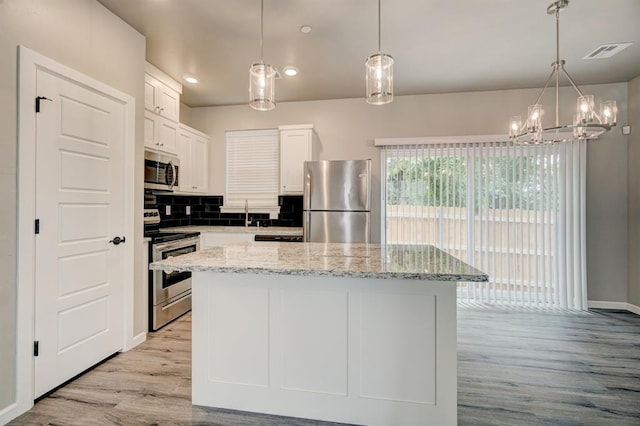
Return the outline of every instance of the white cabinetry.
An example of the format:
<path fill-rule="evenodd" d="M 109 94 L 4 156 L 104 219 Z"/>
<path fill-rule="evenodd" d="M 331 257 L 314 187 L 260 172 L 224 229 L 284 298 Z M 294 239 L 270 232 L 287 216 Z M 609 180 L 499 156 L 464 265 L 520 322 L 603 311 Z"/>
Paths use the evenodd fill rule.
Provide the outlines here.
<path fill-rule="evenodd" d="M 147 62 L 145 69 L 145 107 L 144 140 L 145 147 L 155 150 L 167 152 L 173 154 L 177 154 L 177 141 L 180 104 L 180 95 L 182 91 L 182 86 L 163 72 Z"/>
<path fill-rule="evenodd" d="M 284 195 L 291 194 L 303 194 L 303 166 L 305 161 L 310 161 L 314 159 L 315 135 L 312 125 L 291 125 L 287 126 L 279 126 L 280 136 L 280 193 Z"/>
<path fill-rule="evenodd" d="M 172 121 L 179 122 L 180 104 L 180 95 L 182 91 L 182 86 L 163 72 L 147 62 L 145 70 L 145 109 L 149 110 Z"/>
<path fill-rule="evenodd" d="M 209 140 L 206 134 L 180 123 L 178 132 L 177 141 L 178 155 L 180 159 L 180 173 L 179 190 L 182 192 L 207 193 L 208 173 L 208 144 Z"/>
<path fill-rule="evenodd" d="M 254 233 L 246 233 L 224 232 L 202 232 L 200 242 L 201 249 L 212 247 L 222 246 L 233 243 L 246 242 L 254 241 L 255 235 Z"/>
<path fill-rule="evenodd" d="M 174 154 L 177 154 L 178 123 L 166 119 L 160 116 L 145 110 L 144 133 L 144 143 L 145 147 Z"/>

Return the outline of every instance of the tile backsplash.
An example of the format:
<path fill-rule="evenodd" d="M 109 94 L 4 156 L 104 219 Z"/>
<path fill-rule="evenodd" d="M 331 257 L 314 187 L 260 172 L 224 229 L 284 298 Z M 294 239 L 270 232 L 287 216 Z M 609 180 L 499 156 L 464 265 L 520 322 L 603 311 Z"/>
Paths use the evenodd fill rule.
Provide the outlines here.
<path fill-rule="evenodd" d="M 223 204 L 223 196 L 203 196 L 187 195 L 157 194 L 157 203 L 161 218 L 161 227 L 167 227 L 197 225 L 220 226 L 244 226 L 245 213 L 221 213 L 220 208 Z M 302 227 L 302 196 L 278 196 L 278 202 L 281 208 L 277 219 L 269 219 L 269 213 L 249 213 L 249 219 L 255 224 L 258 220 L 261 226 L 271 226 Z M 167 216 L 167 206 L 170 206 L 170 214 Z M 190 207 L 190 215 L 187 214 L 187 207 Z"/>

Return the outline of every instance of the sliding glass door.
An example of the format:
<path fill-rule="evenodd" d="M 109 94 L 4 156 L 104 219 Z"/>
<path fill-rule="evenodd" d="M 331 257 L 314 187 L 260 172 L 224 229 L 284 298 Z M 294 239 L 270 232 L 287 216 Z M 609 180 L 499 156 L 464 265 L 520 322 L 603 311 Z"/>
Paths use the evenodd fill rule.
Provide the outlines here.
<path fill-rule="evenodd" d="M 433 244 L 489 274 L 489 283 L 459 283 L 458 297 L 465 301 L 532 306 L 552 306 L 586 309 L 586 282 L 583 252 L 584 248 L 584 144 L 517 146 L 500 142 L 448 144 L 400 145 L 385 147 L 382 156 L 384 179 L 383 186 L 383 237 L 388 244 Z"/>

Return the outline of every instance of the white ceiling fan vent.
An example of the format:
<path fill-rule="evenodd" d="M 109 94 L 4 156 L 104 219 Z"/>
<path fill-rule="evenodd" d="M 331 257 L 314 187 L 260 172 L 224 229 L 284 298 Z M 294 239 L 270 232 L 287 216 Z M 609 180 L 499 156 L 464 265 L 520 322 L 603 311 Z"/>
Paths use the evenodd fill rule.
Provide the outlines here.
<path fill-rule="evenodd" d="M 633 43 L 627 42 L 623 43 L 610 43 L 601 45 L 585 56 L 581 59 L 600 59 L 609 58 L 613 56 L 632 44 Z"/>

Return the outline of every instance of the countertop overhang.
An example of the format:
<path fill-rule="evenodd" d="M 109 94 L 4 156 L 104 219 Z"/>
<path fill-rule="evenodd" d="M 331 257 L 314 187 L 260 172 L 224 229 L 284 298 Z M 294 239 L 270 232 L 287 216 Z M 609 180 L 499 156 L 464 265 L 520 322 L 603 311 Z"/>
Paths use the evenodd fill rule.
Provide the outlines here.
<path fill-rule="evenodd" d="M 432 281 L 471 281 L 475 282 L 488 281 L 488 275 L 480 271 L 451 255 L 433 246 L 427 245 L 390 245 L 366 244 L 263 242 L 232 243 L 225 246 L 208 248 L 200 251 L 170 258 L 150 264 L 150 268 L 155 270 L 205 272 L 244 273 L 270 275 L 327 276 L 362 278 L 423 280 Z"/>

